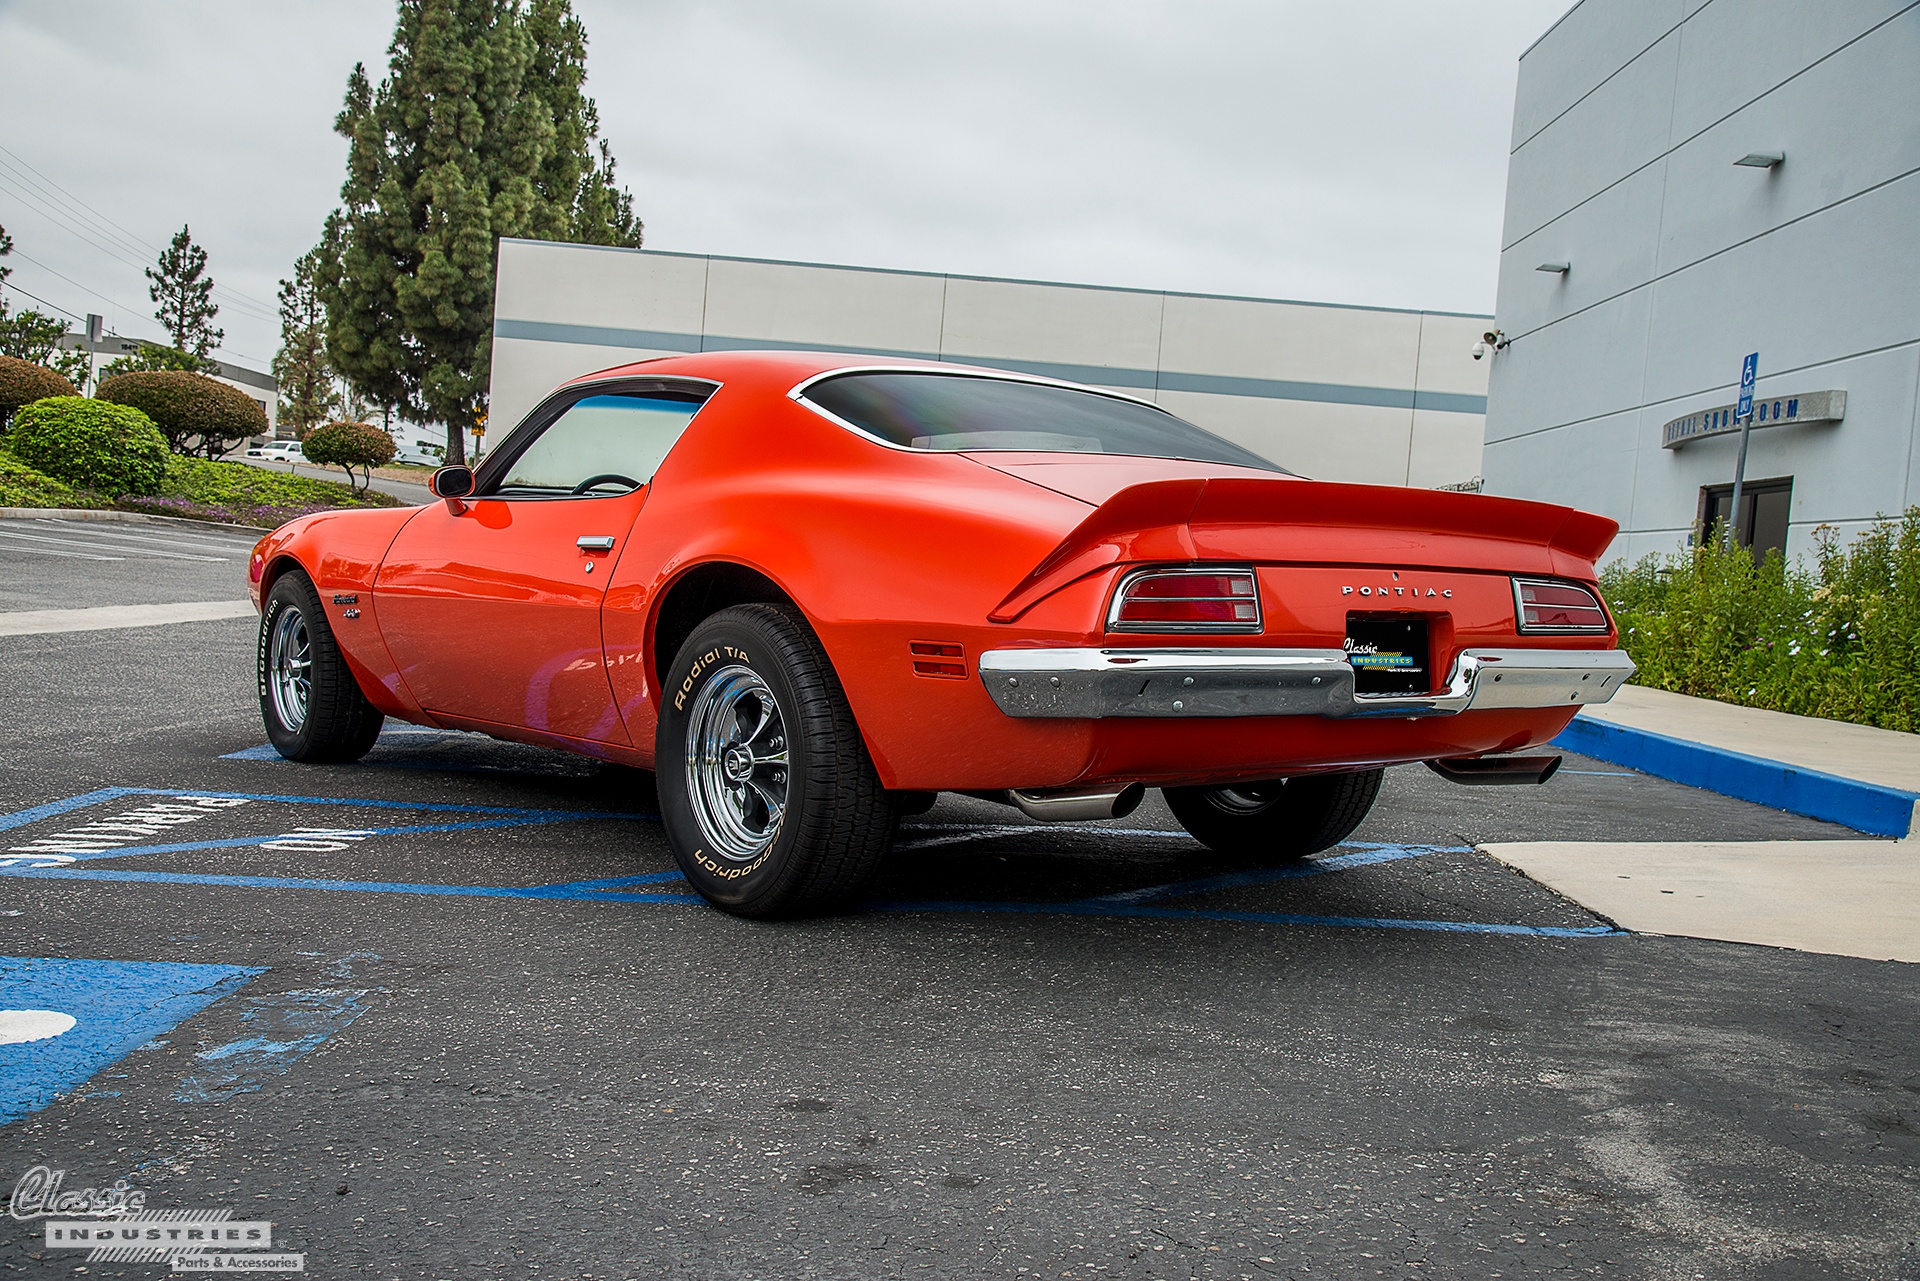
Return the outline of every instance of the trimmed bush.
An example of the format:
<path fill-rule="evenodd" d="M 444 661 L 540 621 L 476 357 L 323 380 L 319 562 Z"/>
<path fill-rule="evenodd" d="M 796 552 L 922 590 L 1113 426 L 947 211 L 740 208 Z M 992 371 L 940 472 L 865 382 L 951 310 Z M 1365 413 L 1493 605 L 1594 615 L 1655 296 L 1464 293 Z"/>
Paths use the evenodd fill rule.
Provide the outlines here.
<path fill-rule="evenodd" d="M 70 485 L 97 490 L 109 496 L 152 491 L 163 477 L 168 453 L 167 442 L 147 416 L 136 408 L 73 396 L 58 396 L 38 400 L 18 410 L 8 437 L 8 450 L 29 467 Z"/>
<path fill-rule="evenodd" d="M 201 374 L 181 371 L 145 371 L 119 374 L 104 380 L 97 391 L 98 399 L 139 408 L 162 433 L 171 449 L 180 453 L 200 453 L 213 460 L 241 440 L 268 432 L 268 422 L 264 409 L 244 392 Z"/>
<path fill-rule="evenodd" d="M 365 490 L 370 483 L 370 469 L 391 462 L 396 450 L 394 442 L 384 431 L 368 423 L 332 422 L 310 431 L 302 441 L 302 451 L 307 460 L 318 465 L 342 467 L 356 491 Z M 356 467 L 361 468 L 361 477 L 357 482 L 353 474 Z"/>
<path fill-rule="evenodd" d="M 53 369 L 11 356 L 0 355 L 0 425 L 4 424 L 14 411 L 39 399 L 56 396 L 73 397 L 80 393 L 69 380 Z"/>

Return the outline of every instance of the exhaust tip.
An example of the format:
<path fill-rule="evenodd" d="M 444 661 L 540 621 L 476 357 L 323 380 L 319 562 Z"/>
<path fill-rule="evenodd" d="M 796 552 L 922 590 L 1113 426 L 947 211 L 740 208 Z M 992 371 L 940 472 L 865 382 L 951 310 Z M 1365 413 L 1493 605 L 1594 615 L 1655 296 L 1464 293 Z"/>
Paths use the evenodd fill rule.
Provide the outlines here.
<path fill-rule="evenodd" d="M 1535 756 L 1501 756 L 1445 758 L 1426 761 L 1427 767 L 1450 781 L 1464 785 L 1521 785 L 1546 783 L 1562 765 L 1563 756 L 1556 754 Z"/>
<path fill-rule="evenodd" d="M 1137 808 L 1146 794 L 1144 784 L 1134 782 L 1123 785 L 1088 789 L 1010 790 L 1006 795 L 1026 816 L 1041 822 L 1086 822 L 1126 817 Z"/>

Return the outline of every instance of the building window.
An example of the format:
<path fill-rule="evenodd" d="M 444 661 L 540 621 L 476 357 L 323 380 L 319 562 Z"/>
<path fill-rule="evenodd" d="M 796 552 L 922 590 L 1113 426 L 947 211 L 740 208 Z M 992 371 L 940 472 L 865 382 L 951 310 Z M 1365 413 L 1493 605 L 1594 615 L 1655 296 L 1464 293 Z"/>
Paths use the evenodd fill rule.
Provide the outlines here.
<path fill-rule="evenodd" d="M 1748 481 L 1743 486 L 1740 512 L 1734 526 L 1739 543 L 1752 551 L 1757 562 L 1770 550 L 1778 550 L 1785 556 L 1793 477 Z M 1728 484 L 1701 487 L 1698 520 L 1703 534 L 1711 531 L 1728 519 L 1733 487 Z"/>

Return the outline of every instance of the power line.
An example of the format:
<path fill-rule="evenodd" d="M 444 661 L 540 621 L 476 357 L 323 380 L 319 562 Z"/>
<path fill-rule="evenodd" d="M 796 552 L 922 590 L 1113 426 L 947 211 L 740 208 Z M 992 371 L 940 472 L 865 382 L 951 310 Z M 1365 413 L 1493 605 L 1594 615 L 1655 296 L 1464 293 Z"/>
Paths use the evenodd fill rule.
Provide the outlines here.
<path fill-rule="evenodd" d="M 80 322 L 84 325 L 85 321 L 82 317 L 8 282 L 1 287 L 13 291 L 71 319 Z"/>
<path fill-rule="evenodd" d="M 53 209 L 51 214 L 36 209 L 79 238 L 128 264 L 144 270 L 148 264 L 137 257 L 142 251 L 156 260 L 162 251 L 98 211 L 2 145 L 0 151 L 14 163 L 0 162 L 0 179 L 19 189 L 14 192 Z M 274 306 L 243 292 L 216 282 L 212 291 L 240 311 L 254 313 L 254 318 L 269 321 L 278 319 Z M 129 252 L 137 256 L 131 260 L 126 256 Z"/>

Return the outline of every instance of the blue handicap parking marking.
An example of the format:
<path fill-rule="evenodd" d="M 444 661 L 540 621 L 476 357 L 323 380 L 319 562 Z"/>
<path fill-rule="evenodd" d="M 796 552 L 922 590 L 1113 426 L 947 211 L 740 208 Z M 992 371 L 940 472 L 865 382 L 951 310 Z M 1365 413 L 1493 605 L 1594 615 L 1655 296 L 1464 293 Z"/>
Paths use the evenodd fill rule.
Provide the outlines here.
<path fill-rule="evenodd" d="M 164 1034 L 217 999 L 241 987 L 264 969 L 229 965 L 0 957 L 0 1124 L 9 1123 L 48 1105 L 60 1094 L 72 1091 L 137 1047 Z"/>
<path fill-rule="evenodd" d="M 509 886 L 153 870 L 100 866 L 105 861 L 145 855 L 252 847 L 285 852 L 340 850 L 372 838 L 493 830 L 596 820 L 657 823 L 651 814 L 156 788 L 108 788 L 0 816 L 0 877 L 458 897 L 693 906 L 704 902 L 677 870 L 527 886 Z M 1619 935 L 1612 926 L 1573 927 L 1252 911 L 1179 905 L 1178 900 L 1303 877 L 1329 875 L 1431 854 L 1465 852 L 1461 847 L 1348 842 L 1317 858 L 1276 868 L 1207 877 L 1072 901 L 873 901 L 862 905 L 866 911 L 1128 917 L 1571 938 Z M 257 802 L 266 814 L 285 806 L 351 807 L 366 811 L 413 811 L 434 820 L 347 828 L 330 826 L 275 827 L 250 836 L 154 841 L 156 834 L 182 835 L 201 818 L 216 814 L 240 815 Z M 1070 835 L 1197 844 L 1183 831 L 1075 825 L 935 823 L 902 827 L 896 853 L 1017 836 Z M 86 811 L 103 806 L 112 812 L 96 819 Z"/>

